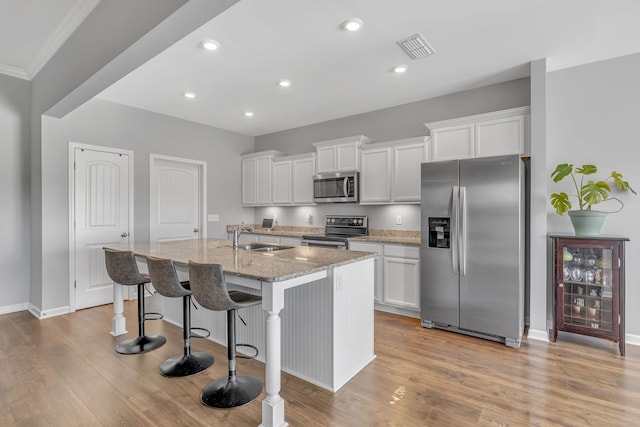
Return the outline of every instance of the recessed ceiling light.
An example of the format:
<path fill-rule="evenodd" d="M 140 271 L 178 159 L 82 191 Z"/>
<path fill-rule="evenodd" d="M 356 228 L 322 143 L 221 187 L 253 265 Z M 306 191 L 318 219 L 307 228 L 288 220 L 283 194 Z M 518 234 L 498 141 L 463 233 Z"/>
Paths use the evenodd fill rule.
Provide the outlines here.
<path fill-rule="evenodd" d="M 253 117 L 254 113 L 251 111 L 247 111 L 243 114 L 247 117 Z"/>
<path fill-rule="evenodd" d="M 408 67 L 405 65 L 398 65 L 393 68 L 393 72 L 398 73 L 403 73 L 407 71 Z"/>
<path fill-rule="evenodd" d="M 201 45 L 204 49 L 211 51 L 216 51 L 219 47 L 219 43 L 213 40 L 209 39 L 204 39 L 206 40 L 202 40 Z"/>
<path fill-rule="evenodd" d="M 189 99 L 193 99 L 196 98 L 196 94 L 194 92 L 190 91 L 186 91 L 185 93 L 184 91 L 184 97 Z"/>
<path fill-rule="evenodd" d="M 363 25 L 363 21 L 357 18 L 351 18 L 349 19 L 348 19 L 342 23 L 342 28 L 348 31 L 355 31 L 359 30 L 362 26 Z"/>
<path fill-rule="evenodd" d="M 287 87 L 291 86 L 292 82 L 290 80 L 284 79 L 282 79 L 278 81 L 278 85 L 282 87 Z"/>

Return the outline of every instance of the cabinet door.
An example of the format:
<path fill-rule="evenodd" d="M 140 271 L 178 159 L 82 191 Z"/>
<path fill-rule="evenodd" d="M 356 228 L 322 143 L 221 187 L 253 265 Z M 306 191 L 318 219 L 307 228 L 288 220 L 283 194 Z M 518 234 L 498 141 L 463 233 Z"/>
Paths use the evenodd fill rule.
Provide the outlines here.
<path fill-rule="evenodd" d="M 315 158 L 313 157 L 306 159 L 293 160 L 293 204 L 313 204 L 313 176 L 315 173 Z"/>
<path fill-rule="evenodd" d="M 336 172 L 337 168 L 337 147 L 334 145 L 330 146 L 320 147 L 317 148 L 317 157 L 316 161 L 317 167 L 316 166 L 317 173 Z"/>
<path fill-rule="evenodd" d="M 280 237 L 280 244 L 292 246 L 301 246 L 301 238 L 291 237 Z"/>
<path fill-rule="evenodd" d="M 337 172 L 352 171 L 359 171 L 359 154 L 358 145 L 355 143 L 349 143 L 347 144 L 341 144 L 336 146 L 337 154 Z"/>
<path fill-rule="evenodd" d="M 248 158 L 242 160 L 241 166 L 242 168 L 242 203 L 248 205 L 252 205 L 256 204 L 257 194 L 256 158 Z"/>
<path fill-rule="evenodd" d="M 287 205 L 292 203 L 292 188 L 293 184 L 292 177 L 292 162 L 290 161 L 285 161 L 273 162 L 272 171 L 273 169 L 273 192 L 272 203 L 279 205 Z"/>
<path fill-rule="evenodd" d="M 360 178 L 360 204 L 390 203 L 392 195 L 391 186 L 391 150 L 389 147 L 362 151 L 361 155 L 362 159 Z M 418 176 L 418 187 L 420 187 L 420 180 Z M 418 188 L 418 197 L 420 197 L 420 188 Z"/>
<path fill-rule="evenodd" d="M 350 241 L 349 244 L 349 250 L 370 252 L 374 252 L 378 254 L 374 259 L 374 301 L 377 303 L 382 303 L 382 294 L 383 268 L 382 259 L 383 247 L 381 244 Z"/>
<path fill-rule="evenodd" d="M 272 183 L 271 178 L 271 169 L 272 157 L 256 157 L 256 175 L 257 183 L 256 204 L 261 205 L 267 205 L 271 204 L 271 187 Z"/>
<path fill-rule="evenodd" d="M 383 286 L 383 302 L 390 305 L 420 311 L 419 303 L 420 299 L 419 285 L 420 275 L 420 261 L 416 259 L 398 258 L 385 256 L 383 270 L 384 277 Z"/>
<path fill-rule="evenodd" d="M 474 156 L 474 124 L 467 124 L 432 130 L 433 157 L 433 161 L 468 158 Z"/>
<path fill-rule="evenodd" d="M 479 157 L 509 154 L 520 154 L 524 153 L 525 139 L 525 116 L 520 115 L 493 120 L 484 121 L 476 123 L 475 128 L 475 154 Z"/>
<path fill-rule="evenodd" d="M 280 238 L 279 236 L 265 235 L 262 234 L 258 236 L 258 241 L 262 243 L 272 243 L 279 244 L 280 242 Z"/>
<path fill-rule="evenodd" d="M 392 197 L 395 202 L 418 203 L 421 201 L 421 163 L 428 161 L 428 152 L 426 143 L 413 144 L 394 147 L 393 186 L 393 193 Z"/>

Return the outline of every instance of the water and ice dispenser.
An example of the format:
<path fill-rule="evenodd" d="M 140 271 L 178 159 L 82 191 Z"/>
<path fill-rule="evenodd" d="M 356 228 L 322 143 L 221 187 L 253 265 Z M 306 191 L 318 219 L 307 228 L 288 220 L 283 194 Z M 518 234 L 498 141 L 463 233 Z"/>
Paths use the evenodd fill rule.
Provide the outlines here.
<path fill-rule="evenodd" d="M 450 248 L 450 217 L 428 217 L 428 246 L 436 248 Z"/>

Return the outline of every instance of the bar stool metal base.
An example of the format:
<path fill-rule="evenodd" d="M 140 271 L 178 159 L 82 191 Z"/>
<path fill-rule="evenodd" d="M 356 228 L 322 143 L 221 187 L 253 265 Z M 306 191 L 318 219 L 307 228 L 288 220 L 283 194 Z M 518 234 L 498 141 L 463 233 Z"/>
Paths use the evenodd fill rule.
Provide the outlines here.
<path fill-rule="evenodd" d="M 214 363 L 214 357 L 210 354 L 202 352 L 194 352 L 187 355 L 182 355 L 173 357 L 163 362 L 159 369 L 161 375 L 168 377 L 180 377 L 189 376 L 205 370 Z"/>
<path fill-rule="evenodd" d="M 115 349 L 119 354 L 140 354 L 154 350 L 160 347 L 166 343 L 166 339 L 164 336 L 154 335 L 150 335 L 146 336 L 140 336 L 132 339 L 126 340 L 118 344 Z"/>
<path fill-rule="evenodd" d="M 242 406 L 253 401 L 258 397 L 262 390 L 262 384 L 257 378 L 250 376 L 237 376 L 219 379 L 211 383 L 204 388 L 201 394 L 201 400 L 204 405 L 215 408 L 222 409 L 227 409 Z"/>

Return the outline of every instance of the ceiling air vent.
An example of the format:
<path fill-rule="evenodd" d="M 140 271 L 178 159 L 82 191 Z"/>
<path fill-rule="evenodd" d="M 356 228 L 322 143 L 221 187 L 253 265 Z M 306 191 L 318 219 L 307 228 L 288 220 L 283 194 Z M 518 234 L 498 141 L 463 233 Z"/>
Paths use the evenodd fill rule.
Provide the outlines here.
<path fill-rule="evenodd" d="M 404 50 L 411 59 L 418 59 L 426 57 L 435 53 L 435 51 L 432 46 L 428 43 L 422 34 L 418 33 L 407 38 L 403 40 L 397 42 L 400 47 Z"/>

